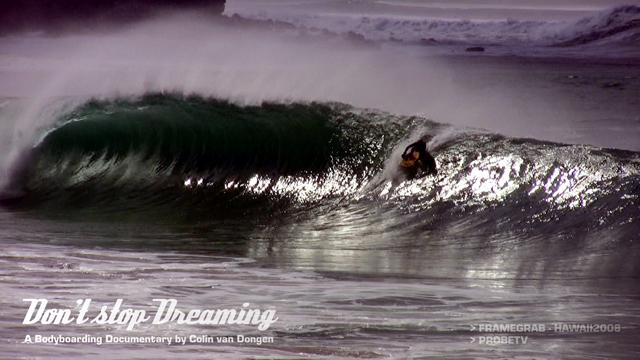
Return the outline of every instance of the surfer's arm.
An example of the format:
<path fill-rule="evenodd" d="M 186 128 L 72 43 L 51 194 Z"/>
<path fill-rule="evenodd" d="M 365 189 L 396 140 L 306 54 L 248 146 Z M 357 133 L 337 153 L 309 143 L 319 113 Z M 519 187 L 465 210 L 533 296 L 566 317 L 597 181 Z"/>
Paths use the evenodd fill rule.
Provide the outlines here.
<path fill-rule="evenodd" d="M 404 156 L 408 151 L 408 150 L 414 147 L 418 142 L 414 142 L 416 143 L 413 143 L 407 146 L 404 151 L 403 154 Z"/>

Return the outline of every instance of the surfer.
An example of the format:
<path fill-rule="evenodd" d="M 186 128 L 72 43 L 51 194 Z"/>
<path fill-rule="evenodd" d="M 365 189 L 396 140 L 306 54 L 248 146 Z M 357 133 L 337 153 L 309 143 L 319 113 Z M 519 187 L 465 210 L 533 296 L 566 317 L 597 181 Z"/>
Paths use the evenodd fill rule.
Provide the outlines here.
<path fill-rule="evenodd" d="M 417 177 L 421 177 L 429 175 L 436 175 L 437 171 L 435 159 L 433 157 L 427 150 L 425 141 L 421 139 L 409 145 L 408 145 L 402 155 L 402 161 L 400 165 L 403 170 L 409 179 L 414 179 Z M 422 170 L 421 176 L 417 176 L 419 170 Z"/>

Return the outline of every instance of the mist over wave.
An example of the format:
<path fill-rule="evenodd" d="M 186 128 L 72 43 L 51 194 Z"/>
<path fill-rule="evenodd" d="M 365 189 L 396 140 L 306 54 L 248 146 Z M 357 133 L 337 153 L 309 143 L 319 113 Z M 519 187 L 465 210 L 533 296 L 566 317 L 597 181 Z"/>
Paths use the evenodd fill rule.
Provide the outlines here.
<path fill-rule="evenodd" d="M 0 95 L 20 98 L 8 99 L 0 110 L 0 130 L 9 138 L 2 145 L 0 168 L 5 180 L 8 169 L 61 114 L 91 98 L 111 98 L 123 95 L 139 95 L 148 92 L 177 92 L 231 100 L 240 104 L 258 104 L 264 101 L 340 101 L 363 107 L 373 107 L 398 113 L 414 113 L 427 111 L 431 114 L 450 114 L 462 95 L 452 96 L 455 91 L 447 68 L 438 61 L 412 58 L 400 53 L 382 52 L 369 48 L 353 47 L 350 42 L 336 39 L 310 41 L 296 33 L 239 28 L 195 13 L 181 13 L 104 33 L 71 34 L 54 37 L 33 34 L 8 36 L 0 39 L 3 52 L 0 62 L 5 80 L 0 85 Z M 424 71 L 425 66 L 433 67 L 433 71 Z M 467 99 L 470 105 L 478 100 Z"/>
<path fill-rule="evenodd" d="M 381 48 L 355 43 L 349 38 L 312 36 L 289 29 L 236 25 L 233 21 L 211 18 L 195 12 L 182 12 L 107 31 L 60 34 L 54 37 L 46 34 L 18 34 L 0 38 L 2 78 L 0 96 L 6 97 L 0 107 L 0 130 L 4 137 L 0 159 L 0 181 L 5 183 L 10 168 L 17 166 L 22 155 L 61 115 L 91 98 L 108 99 L 120 96 L 135 96 L 150 92 L 175 92 L 229 100 L 238 104 L 259 104 L 264 101 L 285 103 L 295 101 L 337 101 L 365 108 L 375 108 L 397 114 L 420 114 L 438 121 L 462 126 L 481 127 L 512 136 L 526 136 L 554 140 L 568 139 L 562 131 L 544 132 L 550 125 L 557 126 L 560 120 L 580 118 L 563 104 L 556 101 L 560 94 L 535 94 L 526 98 L 535 100 L 523 102 L 511 83 L 488 89 L 475 89 L 469 76 L 446 59 L 416 56 L 399 48 Z"/>

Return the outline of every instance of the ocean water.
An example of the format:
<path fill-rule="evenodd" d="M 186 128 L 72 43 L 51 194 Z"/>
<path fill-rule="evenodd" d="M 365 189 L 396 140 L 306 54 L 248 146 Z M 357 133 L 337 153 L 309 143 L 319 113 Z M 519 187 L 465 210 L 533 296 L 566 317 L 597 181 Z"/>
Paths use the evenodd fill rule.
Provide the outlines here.
<path fill-rule="evenodd" d="M 634 359 L 640 354 L 639 241 L 640 225 L 640 62 L 632 50 L 637 41 L 637 6 L 600 10 L 585 6 L 566 18 L 566 8 L 551 21 L 593 25 L 591 36 L 580 30 L 562 40 L 561 51 L 546 37 L 524 40 L 554 26 L 514 19 L 528 36 L 488 45 L 485 53 L 467 53 L 464 48 L 479 41 L 459 42 L 461 24 L 453 25 L 449 45 L 428 45 L 369 36 L 355 41 L 342 28 L 322 19 L 330 33 L 308 31 L 308 15 L 298 13 L 293 27 L 262 23 L 268 19 L 289 20 L 262 12 L 259 20 L 204 19 L 191 12 L 105 33 L 50 36 L 46 34 L 13 35 L 0 39 L 0 184 L 0 240 L 3 250 L 0 256 L 0 358 L 209 359 L 507 358 Z M 126 324 L 22 324 L 30 299 L 46 298 L 52 307 L 74 308 L 77 300 L 91 298 L 94 313 L 122 298 L 124 308 L 153 310 L 153 299 L 177 299 L 179 309 L 239 309 L 243 306 L 275 310 L 278 319 L 265 331 L 250 325 L 140 324 L 129 330 Z M 25 344 L 27 336 L 187 336 L 187 344 Z M 438 175 L 409 181 L 397 167 L 403 147 L 420 137 L 438 162 Z M 352 18 L 355 10 L 338 3 L 324 8 Z M 261 344 L 239 342 L 238 335 L 272 338 Z M 489 33 L 475 26 L 469 31 L 486 39 Z M 521 328 L 544 324 L 545 332 Z M 595 20 L 610 17 L 606 30 Z M 521 327 L 510 330 L 492 328 L 510 325 Z M 230 335 L 235 342 L 214 341 Z M 387 7 L 367 7 L 379 13 Z"/>

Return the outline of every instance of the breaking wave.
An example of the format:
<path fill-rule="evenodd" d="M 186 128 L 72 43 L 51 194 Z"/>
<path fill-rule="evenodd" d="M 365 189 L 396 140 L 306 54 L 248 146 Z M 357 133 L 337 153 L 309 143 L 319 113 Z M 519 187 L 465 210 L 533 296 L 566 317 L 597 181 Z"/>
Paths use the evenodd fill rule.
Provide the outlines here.
<path fill-rule="evenodd" d="M 523 44 L 543 46 L 573 46 L 599 42 L 629 44 L 637 44 L 640 39 L 640 6 L 628 5 L 605 10 L 577 21 L 542 21 L 520 20 L 481 21 L 463 20 L 445 20 L 424 18 L 400 17 L 294 13 L 284 11 L 272 12 L 263 10 L 255 12 L 246 10 L 236 15 L 256 20 L 284 22 L 309 31 L 327 31 L 335 33 L 356 35 L 372 41 L 387 41 L 391 40 L 414 43 L 441 44 L 471 44 L 490 45 L 495 44 L 516 45 Z"/>
<path fill-rule="evenodd" d="M 175 94 L 150 94 L 137 98 L 90 101 L 61 117 L 55 126 L 45 132 L 16 171 L 3 201 L 5 205 L 19 208 L 80 209 L 86 208 L 137 209 L 164 208 L 176 215 L 176 210 L 223 216 L 238 213 L 274 214 L 273 209 L 307 212 L 320 207 L 346 206 L 394 209 L 401 218 L 414 214 L 450 225 L 458 221 L 478 221 L 489 214 L 517 228 L 528 227 L 539 231 L 546 226 L 585 229 L 615 226 L 625 240 L 636 236 L 640 220 L 640 153 L 512 138 L 477 131 L 456 129 L 418 117 L 400 116 L 333 103 L 267 104 L 243 107 L 213 99 Z M 407 181 L 398 169 L 397 160 L 404 146 L 419 137 L 426 138 L 440 168 L 437 176 Z"/>

